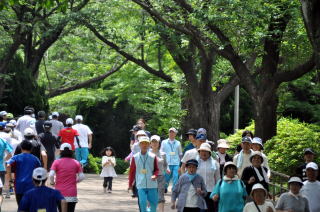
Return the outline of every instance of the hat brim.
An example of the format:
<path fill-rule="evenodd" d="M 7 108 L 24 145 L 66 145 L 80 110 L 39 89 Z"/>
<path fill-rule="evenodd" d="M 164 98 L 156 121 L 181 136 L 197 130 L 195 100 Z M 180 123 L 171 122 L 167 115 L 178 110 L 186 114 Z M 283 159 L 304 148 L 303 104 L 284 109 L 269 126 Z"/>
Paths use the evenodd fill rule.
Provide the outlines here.
<path fill-rule="evenodd" d="M 251 158 L 249 159 L 252 164 L 253 157 L 255 156 L 259 156 L 260 157 L 262 161 L 261 160 L 261 165 L 264 161 L 264 159 L 262 155 L 255 154 L 249 157 Z"/>
<path fill-rule="evenodd" d="M 265 190 L 267 189 L 262 188 L 258 188 L 253 190 L 252 190 L 250 194 L 251 197 L 253 197 L 253 195 L 254 191 L 259 190 L 263 190 L 265 193 L 266 198 L 268 195 L 267 191 Z"/>
<path fill-rule="evenodd" d="M 191 165 L 193 165 L 197 167 L 198 167 L 198 164 L 194 163 L 187 163 L 186 166 L 187 167 Z"/>

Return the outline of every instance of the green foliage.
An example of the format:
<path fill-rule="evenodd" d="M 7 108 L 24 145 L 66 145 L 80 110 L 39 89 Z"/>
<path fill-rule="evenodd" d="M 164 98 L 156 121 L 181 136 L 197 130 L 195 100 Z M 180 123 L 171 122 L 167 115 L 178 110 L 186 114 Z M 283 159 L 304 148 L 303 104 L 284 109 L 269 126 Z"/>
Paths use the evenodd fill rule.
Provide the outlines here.
<path fill-rule="evenodd" d="M 294 173 L 295 168 L 301 163 L 303 162 L 303 149 L 308 147 L 313 148 L 316 152 L 320 152 L 320 147 L 319 143 L 320 139 L 320 127 L 316 125 L 302 123 L 295 119 L 282 118 L 278 122 L 277 136 L 274 137 L 266 143 L 265 147 L 265 151 L 267 154 L 269 159 L 269 163 L 272 169 L 283 173 L 290 174 Z M 319 164 L 320 161 L 319 156 L 316 160 Z"/>
<path fill-rule="evenodd" d="M 8 74 L 6 75 L 6 79 L 7 89 L 5 90 L 3 99 L 1 105 L 2 108 L 7 110 L 16 115 L 23 114 L 23 108 L 27 105 L 33 106 L 36 111 L 41 110 L 48 110 L 48 99 L 44 96 L 45 88 L 37 84 L 34 78 L 28 69 L 26 69 L 22 61 L 21 57 L 15 56 L 13 60 L 10 63 L 8 69 Z"/>
<path fill-rule="evenodd" d="M 246 128 L 237 130 L 237 132 L 227 137 L 226 140 L 228 140 L 230 145 L 230 149 L 229 150 L 231 154 L 234 154 L 235 151 L 237 146 L 238 145 L 240 144 L 242 139 L 242 135 L 243 131 L 248 130 L 252 132 L 253 134 L 254 132 L 254 123 L 252 120 L 252 123 L 248 126 Z"/>
<path fill-rule="evenodd" d="M 118 158 L 116 158 L 116 163 L 115 170 L 117 174 L 125 174 L 127 169 L 129 168 L 129 162 L 125 161 L 125 160 Z"/>
<path fill-rule="evenodd" d="M 101 158 L 99 157 L 95 157 L 91 154 L 89 154 L 88 158 L 88 162 L 89 162 L 88 166 L 87 166 L 85 171 L 90 173 L 94 173 L 99 174 L 101 173 Z"/>
<path fill-rule="evenodd" d="M 88 159 L 89 163 L 87 167 L 86 168 L 86 172 L 100 174 L 102 169 L 101 160 L 103 159 L 100 157 L 95 157 L 91 154 L 89 154 Z M 125 173 L 129 166 L 129 163 L 119 158 L 116 158 L 116 163 L 115 170 L 117 174 L 125 174 Z"/>
<path fill-rule="evenodd" d="M 316 152 L 320 152 L 320 147 L 319 143 L 320 139 L 320 126 L 312 124 L 302 123 L 296 119 L 282 118 L 278 121 L 277 128 L 277 135 L 272 138 L 265 143 L 264 148 L 269 160 L 269 164 L 272 170 L 273 170 L 290 175 L 294 173 L 295 168 L 301 163 L 303 162 L 303 149 L 308 147 L 313 148 Z M 231 149 L 233 149 L 240 143 L 243 130 L 239 130 L 234 134 L 227 138 L 231 145 Z M 254 125 L 253 123 L 245 129 L 254 132 Z M 318 164 L 320 162 L 320 158 L 318 156 L 317 160 Z"/>

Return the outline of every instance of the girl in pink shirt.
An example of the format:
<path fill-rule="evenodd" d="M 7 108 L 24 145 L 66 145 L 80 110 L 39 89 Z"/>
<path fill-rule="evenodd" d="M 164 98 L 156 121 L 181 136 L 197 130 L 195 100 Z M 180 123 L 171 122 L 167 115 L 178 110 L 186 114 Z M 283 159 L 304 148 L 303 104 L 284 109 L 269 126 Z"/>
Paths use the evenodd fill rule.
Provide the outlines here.
<path fill-rule="evenodd" d="M 73 158 L 73 153 L 71 145 L 67 143 L 63 143 L 60 148 L 60 154 L 61 158 L 53 162 L 49 176 L 50 178 L 50 184 L 55 185 L 55 189 L 59 190 L 66 200 L 68 204 L 68 212 L 74 212 L 77 201 L 78 203 L 77 194 L 77 183 L 83 180 L 84 176 L 80 163 Z M 53 179 L 56 174 L 56 180 Z"/>

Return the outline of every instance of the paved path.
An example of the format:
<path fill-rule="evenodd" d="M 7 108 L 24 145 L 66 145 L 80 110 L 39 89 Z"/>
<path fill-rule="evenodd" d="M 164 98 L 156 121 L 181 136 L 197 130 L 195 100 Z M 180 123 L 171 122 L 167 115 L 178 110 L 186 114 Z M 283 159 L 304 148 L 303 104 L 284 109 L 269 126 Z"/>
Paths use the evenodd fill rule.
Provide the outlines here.
<path fill-rule="evenodd" d="M 121 175 L 113 180 L 113 190 L 112 194 L 104 194 L 102 187 L 102 179 L 97 175 L 90 174 L 86 174 L 86 179 L 82 182 L 78 184 L 78 194 L 79 202 L 76 207 L 77 212 L 138 212 L 137 199 L 132 197 L 127 191 L 127 175 Z M 2 212 L 17 212 L 17 206 L 15 200 L 14 195 L 11 195 L 11 199 L 4 199 L 2 207 Z M 170 212 L 174 210 L 169 209 L 170 196 L 168 193 L 165 198 L 166 198 L 166 202 L 165 211 Z"/>

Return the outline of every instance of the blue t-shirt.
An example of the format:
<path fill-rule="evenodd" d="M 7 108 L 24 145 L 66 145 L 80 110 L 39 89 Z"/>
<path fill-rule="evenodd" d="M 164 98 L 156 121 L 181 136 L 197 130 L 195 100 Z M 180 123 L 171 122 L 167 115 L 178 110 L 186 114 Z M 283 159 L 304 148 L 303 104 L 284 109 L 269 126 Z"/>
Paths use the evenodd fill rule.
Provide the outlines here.
<path fill-rule="evenodd" d="M 13 149 L 10 144 L 9 144 L 4 140 L 0 138 L 0 171 L 5 171 L 4 162 L 3 163 L 4 155 L 5 151 L 9 153 L 12 153 Z"/>
<path fill-rule="evenodd" d="M 15 186 L 17 195 L 18 194 L 23 194 L 27 191 L 35 187 L 34 186 L 32 179 L 32 174 L 34 169 L 41 166 L 41 164 L 38 158 L 33 155 L 29 153 L 22 153 L 12 157 L 7 163 L 13 166 L 15 166 L 16 173 Z"/>
<path fill-rule="evenodd" d="M 58 190 L 56 190 L 49 188 L 45 186 L 39 186 L 41 187 L 36 187 L 26 192 L 23 197 L 19 205 L 19 207 L 18 211 L 38 212 L 39 209 L 46 209 L 43 211 L 50 212 L 57 212 L 57 207 L 61 200 L 65 199 L 64 198 Z"/>

